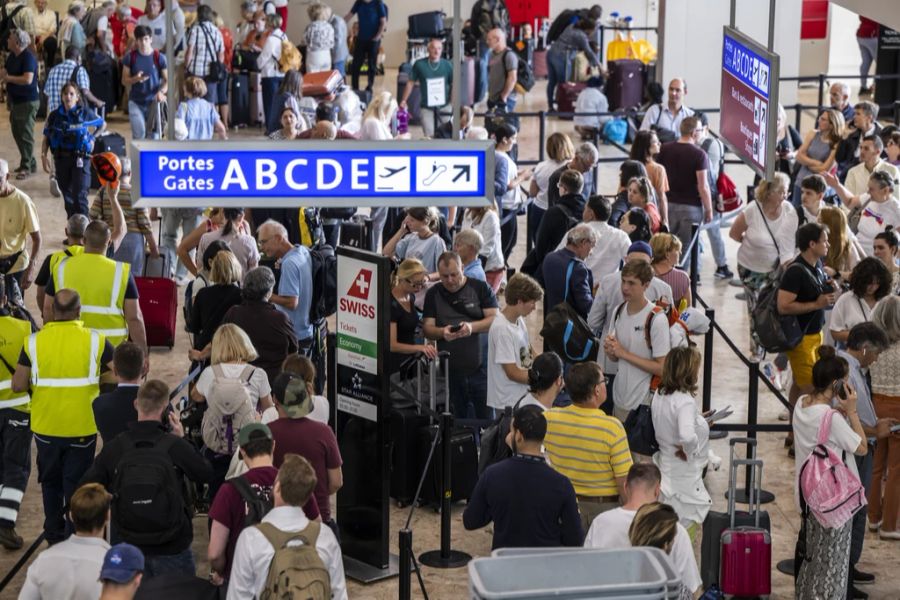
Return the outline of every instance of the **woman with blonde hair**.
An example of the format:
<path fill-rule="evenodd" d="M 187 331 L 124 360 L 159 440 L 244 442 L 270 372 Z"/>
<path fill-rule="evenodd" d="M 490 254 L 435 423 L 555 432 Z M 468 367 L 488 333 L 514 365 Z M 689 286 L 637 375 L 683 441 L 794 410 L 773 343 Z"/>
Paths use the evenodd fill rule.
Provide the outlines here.
<path fill-rule="evenodd" d="M 487 206 L 467 208 L 463 218 L 462 229 L 471 229 L 477 231 L 482 236 L 483 244 L 479 255 L 485 258 L 484 267 L 487 282 L 496 294 L 505 276 L 506 272 L 502 251 L 502 243 L 500 227 L 500 219 L 495 203 Z"/>
<path fill-rule="evenodd" d="M 233 306 L 240 304 L 242 300 L 240 286 L 242 278 L 242 270 L 233 252 L 221 251 L 212 259 L 209 277 L 209 285 L 200 290 L 193 301 L 190 321 L 191 331 L 194 335 L 194 349 L 189 352 L 191 360 L 206 360 L 209 356 L 209 346 L 227 311 Z"/>
<path fill-rule="evenodd" d="M 837 207 L 826 206 L 819 209 L 818 221 L 828 229 L 829 249 L 824 261 L 825 270 L 832 277 L 837 275 L 846 279 L 852 270 L 865 255 L 861 251 L 857 242 L 853 239 L 847 223 L 847 219 L 845 211 Z"/>
<path fill-rule="evenodd" d="M 877 442 L 875 449 L 871 482 L 868 492 L 868 517 L 870 530 L 878 531 L 880 539 L 900 541 L 900 435 L 895 434 Z M 900 420 L 900 296 L 889 295 L 878 302 L 872 314 L 872 322 L 887 334 L 890 345 L 869 368 L 872 382 L 872 398 L 876 417 Z"/>
<path fill-rule="evenodd" d="M 795 208 L 799 208 L 801 195 L 800 183 L 806 177 L 813 174 L 819 174 L 823 175 L 831 169 L 835 162 L 835 157 L 838 146 L 842 140 L 845 123 L 843 115 L 835 109 L 824 109 L 817 119 L 817 129 L 809 132 L 797 152 L 794 160 L 801 165 L 794 179 L 795 184 L 792 193 L 792 201 Z"/>
<path fill-rule="evenodd" d="M 359 131 L 361 140 L 388 140 L 393 139 L 391 128 L 391 121 L 397 110 L 398 106 L 392 95 L 386 91 L 381 91 L 373 96 L 363 115 Z M 370 215 L 372 219 L 375 233 L 375 248 L 381 247 L 382 239 L 382 234 L 388 214 L 387 207 L 381 206 L 371 208 Z"/>
<path fill-rule="evenodd" d="M 441 254 L 446 251 L 446 245 L 443 239 L 436 233 L 439 225 L 439 215 L 433 207 L 411 207 L 406 210 L 406 215 L 399 229 L 390 240 L 385 243 L 382 253 L 386 256 L 395 258 L 402 261 L 408 258 L 415 258 L 422 263 L 429 274 L 427 280 L 437 281 L 438 277 L 437 272 L 438 260 Z"/>
<path fill-rule="evenodd" d="M 421 317 L 415 306 L 415 295 L 422 292 L 426 287 L 428 271 L 419 259 L 407 258 L 400 263 L 392 278 L 390 336 L 390 373 L 396 372 L 402 363 L 409 355 L 421 352 L 429 358 L 435 358 L 438 350 L 433 345 L 418 343 L 421 329 Z"/>
<path fill-rule="evenodd" d="M 329 6 L 319 3 L 314 3 L 307 8 L 310 21 L 304 33 L 306 44 L 306 72 L 310 73 L 331 70 L 331 51 L 335 44 L 335 31 L 329 21 L 333 12 Z"/>
<path fill-rule="evenodd" d="M 243 329 L 234 324 L 226 323 L 218 328 L 212 339 L 210 365 L 202 371 L 192 392 L 192 398 L 198 402 L 204 402 L 211 386 L 217 378 L 232 378 L 241 380 L 247 389 L 254 409 L 260 413 L 273 406 L 269 380 L 264 370 L 249 364 L 259 357 L 249 337 Z"/>
<path fill-rule="evenodd" d="M 651 502 L 640 507 L 636 512 L 629 529 L 629 540 L 632 547 L 648 547 L 657 548 L 671 555 L 678 533 L 678 515 L 672 506 L 659 502 Z M 681 583 L 679 596 L 679 600 L 691 600 L 694 596 L 685 585 Z"/>
<path fill-rule="evenodd" d="M 573 159 L 575 155 L 575 149 L 570 137 L 566 133 L 557 132 L 550 135 L 546 142 L 546 148 L 547 158 L 536 165 L 533 172 L 528 195 L 535 200 L 528 206 L 527 234 L 533 241 L 536 237 L 539 225 L 544 214 L 548 209 L 548 188 L 550 176 L 561 167 Z"/>
<path fill-rule="evenodd" d="M 661 382 L 651 405 L 652 418 L 659 450 L 653 457 L 662 474 L 660 498 L 674 507 L 682 524 L 694 538 L 705 518 L 711 505 L 711 499 L 703 481 L 703 471 L 708 461 L 709 425 L 700 410 L 695 399 L 702 356 L 694 347 L 678 347 L 672 349 L 666 357 L 663 367 Z"/>
<path fill-rule="evenodd" d="M 772 180 L 762 180 L 756 188 L 754 195 L 756 200 L 748 204 L 733 223 L 729 234 L 732 239 L 740 243 L 738 254 L 738 272 L 744 287 L 749 313 L 754 309 L 759 291 L 770 279 L 775 270 L 793 259 L 795 247 L 795 234 L 798 228 L 798 216 L 791 203 L 786 200 L 790 180 L 782 173 L 776 173 Z M 751 330 L 752 350 L 756 356 L 763 356 L 764 350 L 755 342 L 755 338 Z"/>
<path fill-rule="evenodd" d="M 650 239 L 650 245 L 653 252 L 653 257 L 651 263 L 656 277 L 668 283 L 673 292 L 672 305 L 680 310 L 691 305 L 691 298 L 690 279 L 685 272 L 676 268 L 680 261 L 682 246 L 680 239 L 675 235 L 667 233 L 657 233 Z"/>

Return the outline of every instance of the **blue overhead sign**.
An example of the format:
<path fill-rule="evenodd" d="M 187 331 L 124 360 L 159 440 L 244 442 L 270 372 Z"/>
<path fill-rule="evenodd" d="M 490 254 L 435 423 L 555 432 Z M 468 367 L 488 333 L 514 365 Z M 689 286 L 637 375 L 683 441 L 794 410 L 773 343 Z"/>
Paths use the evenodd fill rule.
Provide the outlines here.
<path fill-rule="evenodd" d="M 726 71 L 758 93 L 765 99 L 769 100 L 771 85 L 770 79 L 771 65 L 769 60 L 758 53 L 748 44 L 742 43 L 735 34 L 727 31 L 724 36 L 722 68 Z"/>
<path fill-rule="evenodd" d="M 181 207 L 226 206 L 254 207 L 301 206 L 407 206 L 413 204 L 475 206 L 493 202 L 493 147 L 487 142 L 390 141 L 384 142 L 277 142 L 273 141 L 225 142 L 167 142 L 142 140 L 133 143 L 134 189 L 140 206 Z"/>

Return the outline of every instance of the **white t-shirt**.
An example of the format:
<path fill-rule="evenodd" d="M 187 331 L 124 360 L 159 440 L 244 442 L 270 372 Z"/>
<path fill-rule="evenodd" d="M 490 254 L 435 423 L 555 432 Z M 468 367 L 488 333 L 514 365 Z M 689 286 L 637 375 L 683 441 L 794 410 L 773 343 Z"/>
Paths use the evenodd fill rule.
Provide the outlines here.
<path fill-rule="evenodd" d="M 256 409 L 260 398 L 271 394 L 271 390 L 267 375 L 263 369 L 251 366 L 253 371 L 245 385 L 250 396 L 252 406 Z M 208 398 L 214 379 L 213 367 L 209 366 L 202 371 L 197 381 L 196 388 L 199 393 Z M 240 378 L 246 364 L 220 363 L 224 376 L 228 378 Z"/>
<path fill-rule="evenodd" d="M 567 160 L 557 161 L 547 159 L 535 166 L 532 177 L 533 181 L 535 181 L 538 188 L 538 193 L 534 201 L 535 206 L 544 210 L 548 210 L 548 193 L 549 179 L 555 171 L 568 162 Z"/>
<path fill-rule="evenodd" d="M 804 396 L 799 399 L 794 408 L 792 425 L 794 434 L 795 464 L 795 501 L 798 511 L 800 510 L 799 493 L 799 476 L 803 463 L 816 446 L 819 428 L 823 418 L 833 408 L 824 404 L 817 404 L 807 407 L 803 406 Z M 846 452 L 845 463 L 852 472 L 858 476 L 858 471 L 853 453 L 858 447 L 862 439 L 851 427 L 845 418 L 836 413 L 832 418 L 829 440 L 825 445 L 839 456 Z"/>
<path fill-rule="evenodd" d="M 797 213 L 788 201 L 782 202 L 780 217 L 774 220 L 765 219 L 758 203 L 750 203 L 743 212 L 747 228 L 737 253 L 738 264 L 751 271 L 762 273 L 768 273 L 774 270 L 776 258 L 782 264 L 795 255 L 795 236 L 798 226 Z"/>
<path fill-rule="evenodd" d="M 480 222 L 476 224 L 468 212 L 464 216 L 462 228 L 478 231 L 482 236 L 483 244 L 479 255 L 486 257 L 485 271 L 494 271 L 504 267 L 504 260 L 502 252 L 502 244 L 499 215 L 496 210 L 490 210 L 485 212 Z"/>
<path fill-rule="evenodd" d="M 513 405 L 529 390 L 527 385 L 510 380 L 503 369 L 503 364 L 514 364 L 518 367 L 526 370 L 530 368 L 533 360 L 527 327 L 524 319 L 520 317 L 514 322 L 509 322 L 503 312 L 499 310 L 490 327 L 488 340 L 487 389 L 487 406 L 498 409 Z"/>
<path fill-rule="evenodd" d="M 607 98 L 599 88 L 593 87 L 589 87 L 582 90 L 578 95 L 575 105 L 575 113 L 600 113 L 609 111 L 609 103 Z M 576 116 L 574 118 L 574 125 L 577 126 L 601 129 L 605 123 L 612 118 L 608 116 Z"/>
<path fill-rule="evenodd" d="M 512 209 L 517 207 L 519 203 L 519 188 L 508 188 L 502 197 L 497 199 L 500 206 L 505 209 Z M 507 164 L 507 186 L 514 181 L 517 176 L 517 165 L 507 153 L 498 151 L 496 154 L 501 160 L 505 160 Z"/>
<path fill-rule="evenodd" d="M 592 273 L 594 282 L 599 282 L 606 276 L 617 271 L 620 263 L 624 258 L 631 244 L 628 234 L 618 228 L 612 227 L 605 222 L 599 221 L 592 221 L 585 224 L 592 227 L 598 235 L 598 240 L 595 247 L 584 261 Z M 562 249 L 567 244 L 567 233 L 561 240 L 556 250 Z"/>
<path fill-rule="evenodd" d="M 665 357 L 670 349 L 670 340 L 668 319 L 663 313 L 658 314 L 652 318 L 650 339 L 652 348 L 652 355 L 645 336 L 645 327 L 648 313 L 654 308 L 653 302 L 648 303 L 634 315 L 629 315 L 627 305 L 623 307 L 617 320 L 613 325 L 616 337 L 623 348 L 639 357 L 648 359 Z M 646 399 L 649 389 L 651 374 L 623 359 L 618 359 L 618 371 L 613 383 L 613 394 L 616 407 L 622 410 L 631 410 L 637 407 Z"/>
<path fill-rule="evenodd" d="M 872 310 L 864 300 L 860 299 L 852 292 L 845 292 L 838 299 L 831 311 L 830 328 L 833 331 L 843 331 L 852 329 L 853 326 L 871 320 L 871 316 Z"/>
<path fill-rule="evenodd" d="M 631 545 L 628 532 L 637 511 L 619 507 L 602 513 L 595 518 L 590 527 L 584 543 L 584 548 L 608 549 L 629 548 Z M 696 591 L 702 583 L 689 535 L 686 529 L 679 523 L 677 527 L 677 532 L 669 556 L 675 571 L 681 575 L 682 584 L 690 591 Z"/>
<path fill-rule="evenodd" d="M 532 393 L 528 392 L 522 400 L 519 406 L 520 408 L 526 406 L 532 405 L 537 406 L 544 412 L 546 408 Z"/>
<path fill-rule="evenodd" d="M 870 199 L 870 194 L 862 194 L 859 198 L 861 204 L 865 206 L 859 220 L 857 238 L 867 256 L 874 256 L 873 244 L 875 236 L 884 231 L 888 224 L 897 230 L 900 225 L 900 201 L 892 197 L 885 201 L 880 203 Z"/>

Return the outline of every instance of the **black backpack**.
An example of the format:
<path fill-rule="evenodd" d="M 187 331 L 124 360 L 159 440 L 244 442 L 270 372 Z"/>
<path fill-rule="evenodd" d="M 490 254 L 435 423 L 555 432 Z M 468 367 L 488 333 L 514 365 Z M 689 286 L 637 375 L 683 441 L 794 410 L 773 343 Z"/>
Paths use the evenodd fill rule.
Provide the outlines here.
<path fill-rule="evenodd" d="M 309 316 L 311 322 L 315 323 L 335 313 L 337 304 L 337 262 L 334 248 L 328 244 L 320 243 L 309 249 L 311 259 L 313 287 L 312 292 L 312 299 Z"/>
<path fill-rule="evenodd" d="M 179 534 L 187 514 L 182 493 L 182 482 L 168 452 L 179 438 L 171 435 L 166 435 L 155 441 L 146 440 L 136 441 L 126 435 L 121 437 L 126 445 L 114 475 L 112 485 L 112 520 L 115 530 L 122 540 L 137 546 L 154 546 L 173 541 Z"/>
<path fill-rule="evenodd" d="M 21 5 L 16 7 L 11 13 L 7 13 L 7 8 L 4 6 L 0 11 L 0 42 L 0 46 L 4 51 L 7 47 L 8 39 L 12 31 L 18 29 L 13 20 L 18 14 L 22 10 L 27 7 L 24 3 Z"/>
<path fill-rule="evenodd" d="M 525 58 L 516 53 L 518 59 L 517 66 L 517 87 L 521 87 L 526 92 L 530 91 L 535 86 L 535 77 L 531 66 Z M 507 48 L 506 52 L 515 52 L 511 48 Z M 503 59 L 505 62 L 505 53 Z"/>
<path fill-rule="evenodd" d="M 524 394 L 513 407 L 505 407 L 493 424 L 484 429 L 481 435 L 478 468 L 479 477 L 490 466 L 512 456 L 512 451 L 506 443 L 506 438 L 509 432 L 514 412 L 520 407 L 522 401 L 527 394 Z"/>
<path fill-rule="evenodd" d="M 548 30 L 545 41 L 545 47 L 547 47 L 558 38 L 569 25 L 580 19 L 579 11 L 569 9 L 565 9 L 553 20 Z"/>
<path fill-rule="evenodd" d="M 261 522 L 263 517 L 272 509 L 274 505 L 271 494 L 265 494 L 262 489 L 258 487 L 254 488 L 243 476 L 238 476 L 227 480 L 239 494 L 246 504 L 247 508 L 244 521 L 244 528 L 249 527 Z"/>

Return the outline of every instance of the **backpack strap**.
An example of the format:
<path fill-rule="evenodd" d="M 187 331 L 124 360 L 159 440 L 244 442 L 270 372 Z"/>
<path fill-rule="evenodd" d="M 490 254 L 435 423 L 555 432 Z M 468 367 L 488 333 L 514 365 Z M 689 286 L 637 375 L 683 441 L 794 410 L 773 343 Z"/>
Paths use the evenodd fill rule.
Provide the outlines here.
<path fill-rule="evenodd" d="M 224 371 L 221 364 L 216 363 L 218 364 L 212 365 L 212 369 L 213 375 L 214 380 L 225 378 Z"/>
<path fill-rule="evenodd" d="M 653 127 L 657 128 L 661 119 L 661 117 L 665 108 L 663 103 L 660 103 L 656 105 L 659 109 L 657 117 Z"/>
<path fill-rule="evenodd" d="M 837 411 L 832 408 L 823 418 L 820 424 L 817 437 L 817 445 L 825 445 L 830 437 L 831 426 L 832 420 Z"/>
<path fill-rule="evenodd" d="M 242 476 L 237 476 L 225 481 L 231 484 L 241 497 L 247 504 L 255 503 L 258 499 L 257 495 L 253 490 L 249 482 Z"/>
<path fill-rule="evenodd" d="M 269 522 L 261 522 L 254 525 L 263 535 L 276 551 L 285 547 L 291 541 L 298 538 L 303 544 L 314 547 L 319 535 L 321 524 L 315 521 L 309 521 L 308 525 L 304 530 L 293 532 L 287 532 L 279 529 Z"/>
<path fill-rule="evenodd" d="M 574 259 L 569 261 L 567 268 L 565 286 L 564 298 L 563 302 L 567 301 L 569 290 L 571 277 L 573 272 L 576 260 Z"/>
<path fill-rule="evenodd" d="M 250 364 L 246 364 L 239 377 L 239 378 L 245 385 L 249 385 L 251 379 L 257 368 Z"/>
<path fill-rule="evenodd" d="M 653 321 L 657 314 L 664 314 L 663 308 L 658 305 L 654 304 L 652 309 L 648 314 L 645 323 L 644 333 L 645 335 L 645 340 L 651 355 L 650 359 L 654 359 L 652 355 L 653 350 L 651 338 L 651 330 Z"/>

